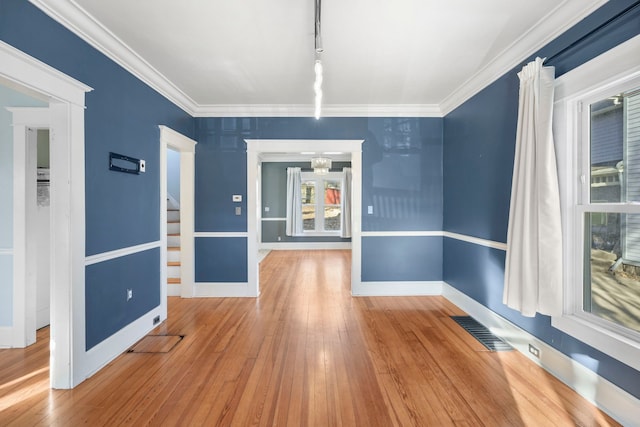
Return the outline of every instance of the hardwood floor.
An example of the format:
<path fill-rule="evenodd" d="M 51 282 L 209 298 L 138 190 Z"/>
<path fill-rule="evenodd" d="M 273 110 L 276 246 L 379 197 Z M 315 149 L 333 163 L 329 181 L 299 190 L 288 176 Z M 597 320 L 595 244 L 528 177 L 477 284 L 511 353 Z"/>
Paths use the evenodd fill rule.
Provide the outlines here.
<path fill-rule="evenodd" d="M 465 314 L 442 297 L 350 297 L 350 251 L 272 251 L 261 264 L 261 298 L 197 299 L 169 298 L 169 318 L 150 334 L 185 335 L 168 353 L 125 353 L 73 390 L 48 390 L 48 331 L 38 331 L 38 342 L 25 350 L 0 350 L 0 426 L 54 425 L 59 426 L 171 425 L 352 426 L 613 426 L 617 423 L 517 352 L 488 352 L 448 316 Z"/>

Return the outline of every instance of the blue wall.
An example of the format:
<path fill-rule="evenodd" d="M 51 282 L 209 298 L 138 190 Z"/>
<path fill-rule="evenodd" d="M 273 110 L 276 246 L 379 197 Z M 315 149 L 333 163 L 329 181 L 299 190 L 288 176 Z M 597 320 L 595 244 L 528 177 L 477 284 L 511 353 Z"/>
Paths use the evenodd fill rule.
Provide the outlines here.
<path fill-rule="evenodd" d="M 442 118 L 323 118 L 318 121 L 312 118 L 196 118 L 196 212 L 195 216 L 196 232 L 246 232 L 246 196 L 241 204 L 243 215 L 235 216 L 234 209 L 238 204 L 231 201 L 232 194 L 246 195 L 246 147 L 244 139 L 363 139 L 363 219 L 363 231 L 423 231 L 442 230 Z M 390 262 L 389 251 L 395 258 L 414 255 L 415 242 L 412 237 L 396 237 L 384 241 L 385 250 L 381 251 L 369 246 L 363 238 L 363 276 L 372 281 L 426 280 L 442 280 L 441 266 L 434 264 L 432 268 L 412 263 Z M 241 282 L 246 279 L 246 263 L 243 267 L 234 262 L 222 269 L 206 266 L 202 251 L 214 255 L 215 238 L 199 238 L 196 247 L 196 282 L 226 282 L 230 278 L 225 269 L 236 270 L 230 281 Z M 435 254 L 435 259 L 441 259 L 442 251 L 441 238 L 420 238 L 426 246 L 419 253 Z M 238 252 L 227 258 L 231 260 L 245 259 L 246 254 L 240 252 L 246 244 L 236 246 Z M 366 215 L 368 205 L 374 207 L 374 214 Z M 379 271 L 385 265 L 384 274 Z"/>
<path fill-rule="evenodd" d="M 159 240 L 159 125 L 164 124 L 188 136 L 193 137 L 194 119 L 142 82 L 24 0 L 1 0 L 0 5 L 0 39 L 95 89 L 86 95 L 85 125 L 86 211 L 86 255 L 92 255 Z M 121 257 L 107 263 L 118 283 L 111 282 L 112 275 L 94 274 L 98 266 L 88 267 L 86 271 L 87 337 L 88 348 L 110 335 L 159 304 L 159 251 L 152 251 L 144 256 L 153 258 L 139 265 L 136 274 L 131 274 L 131 259 L 137 256 Z M 109 171 L 107 154 L 111 151 L 146 160 L 147 172 L 139 176 Z M 101 295 L 110 294 L 114 288 L 133 288 L 139 289 L 131 301 L 125 305 L 126 293 L 105 299 L 99 310 L 91 304 Z"/>
<path fill-rule="evenodd" d="M 517 77 L 518 67 L 497 80 L 444 118 L 444 230 L 501 242 L 506 241 L 517 116 L 519 82 Z M 538 315 L 534 318 L 525 318 L 502 304 L 505 252 L 452 239 L 444 238 L 443 280 L 477 301 L 518 325 L 565 354 L 579 361 L 640 399 L 640 373 L 552 327 L 549 317 Z M 613 0 L 532 56 L 550 57 L 549 65 L 555 66 L 557 77 L 626 40 L 640 33 L 640 12 L 637 11 L 587 39 L 562 55 L 551 57 L 634 2 Z"/>

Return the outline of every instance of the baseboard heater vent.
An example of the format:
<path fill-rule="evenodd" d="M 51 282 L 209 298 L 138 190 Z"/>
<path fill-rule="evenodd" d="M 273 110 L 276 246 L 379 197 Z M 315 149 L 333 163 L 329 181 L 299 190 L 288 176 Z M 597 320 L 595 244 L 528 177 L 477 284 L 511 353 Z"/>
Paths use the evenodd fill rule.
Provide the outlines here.
<path fill-rule="evenodd" d="M 184 337 L 184 335 L 147 335 L 139 341 L 133 347 L 128 350 L 128 353 L 169 353 Z"/>
<path fill-rule="evenodd" d="M 513 350 L 513 347 L 500 338 L 491 333 L 488 329 L 470 316 L 450 316 L 455 321 L 481 343 L 490 351 L 508 351 Z"/>

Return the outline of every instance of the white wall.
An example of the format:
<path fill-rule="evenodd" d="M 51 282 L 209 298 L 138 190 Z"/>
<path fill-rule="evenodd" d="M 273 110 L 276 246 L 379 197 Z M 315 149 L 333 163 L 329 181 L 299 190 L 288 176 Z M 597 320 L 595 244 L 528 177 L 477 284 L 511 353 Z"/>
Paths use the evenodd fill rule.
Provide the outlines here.
<path fill-rule="evenodd" d="M 0 84 L 0 223 L 0 326 L 11 326 L 13 322 L 13 309 L 12 305 L 13 297 L 13 212 L 13 147 L 12 116 L 6 107 L 47 107 L 47 103 L 32 98 Z"/>

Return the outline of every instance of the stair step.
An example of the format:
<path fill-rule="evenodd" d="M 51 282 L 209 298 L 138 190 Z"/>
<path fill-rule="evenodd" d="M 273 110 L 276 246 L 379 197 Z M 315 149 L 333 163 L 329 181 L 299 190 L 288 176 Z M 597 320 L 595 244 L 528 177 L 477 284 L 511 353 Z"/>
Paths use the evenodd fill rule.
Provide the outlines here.
<path fill-rule="evenodd" d="M 179 262 L 181 253 L 180 251 L 168 251 L 167 254 L 167 262 Z"/>
<path fill-rule="evenodd" d="M 180 214 L 179 210 L 174 210 L 168 209 L 167 212 L 167 221 L 179 221 L 180 219 Z"/>
<path fill-rule="evenodd" d="M 167 247 L 167 250 L 170 251 L 180 251 L 180 247 Z"/>
<path fill-rule="evenodd" d="M 181 283 L 181 279 L 179 278 L 168 278 L 167 281 L 168 284 L 179 284 Z"/>
<path fill-rule="evenodd" d="M 167 236 L 180 236 L 180 233 L 168 233 Z"/>
<path fill-rule="evenodd" d="M 168 263 L 167 261 L 167 266 L 179 266 L 182 264 L 178 261 L 169 261 Z"/>

